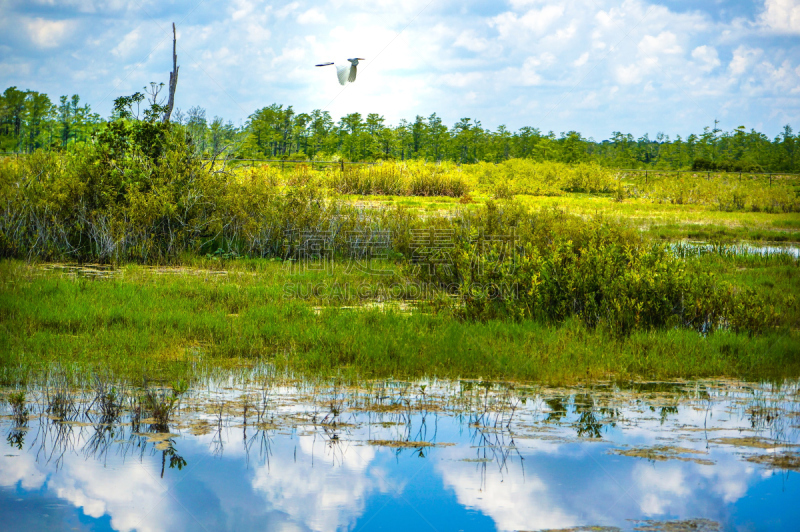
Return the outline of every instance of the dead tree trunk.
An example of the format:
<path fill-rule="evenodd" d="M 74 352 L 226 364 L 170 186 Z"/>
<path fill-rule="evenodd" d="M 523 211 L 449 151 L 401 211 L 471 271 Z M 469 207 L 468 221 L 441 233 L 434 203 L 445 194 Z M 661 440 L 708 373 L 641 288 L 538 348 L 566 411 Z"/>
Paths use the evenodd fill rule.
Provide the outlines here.
<path fill-rule="evenodd" d="M 176 42 L 176 36 L 175 23 L 172 24 L 173 32 L 173 70 L 170 74 L 169 83 L 169 95 L 166 110 L 163 119 L 163 123 L 168 123 L 174 106 L 174 98 L 177 84 L 179 67 L 177 65 Z"/>

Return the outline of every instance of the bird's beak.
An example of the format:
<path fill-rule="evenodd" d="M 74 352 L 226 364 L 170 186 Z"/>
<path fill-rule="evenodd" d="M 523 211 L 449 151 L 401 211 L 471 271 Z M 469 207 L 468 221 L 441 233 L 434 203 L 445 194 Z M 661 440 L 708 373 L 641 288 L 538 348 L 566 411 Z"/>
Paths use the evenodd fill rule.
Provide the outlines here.
<path fill-rule="evenodd" d="M 360 61 L 364 61 L 366 59 L 364 58 L 356 58 Z"/>

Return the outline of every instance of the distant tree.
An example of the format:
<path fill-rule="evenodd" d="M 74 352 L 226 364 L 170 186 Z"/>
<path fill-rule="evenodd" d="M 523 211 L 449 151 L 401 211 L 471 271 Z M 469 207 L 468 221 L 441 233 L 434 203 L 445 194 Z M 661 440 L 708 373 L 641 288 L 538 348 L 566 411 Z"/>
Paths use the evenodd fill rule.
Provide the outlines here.
<path fill-rule="evenodd" d="M 207 146 L 207 129 L 206 110 L 198 106 L 193 106 L 187 111 L 186 126 L 196 150 L 200 153 L 204 153 Z"/>
<path fill-rule="evenodd" d="M 435 112 L 426 118 L 418 114 L 412 123 L 403 119 L 395 126 L 388 125 L 383 115 L 352 113 L 335 122 L 329 112 L 317 109 L 307 113 L 297 113 L 293 107 L 275 103 L 254 111 L 242 129 L 216 115 L 209 124 L 205 109 L 195 105 L 185 112 L 177 108 L 169 115 L 172 124 L 186 131 L 197 153 L 208 154 L 227 151 L 241 157 L 315 159 L 337 156 L 352 160 L 405 159 L 448 160 L 461 163 L 484 161 L 499 162 L 513 157 L 574 163 L 591 162 L 615 168 L 649 168 L 672 169 L 689 168 L 740 169 L 800 172 L 800 138 L 788 124 L 774 139 L 742 125 L 728 131 L 719 130 L 717 121 L 699 133 L 673 139 L 661 131 L 652 140 L 647 133 L 636 139 L 629 133 L 613 131 L 610 138 L 599 142 L 576 131 L 563 132 L 558 137 L 551 131 L 544 135 L 538 127 L 526 126 L 515 132 L 502 125 L 495 130 L 484 129 L 478 120 L 463 117 L 449 128 Z M 64 96 L 54 106 L 46 94 L 9 87 L 0 96 L 0 151 L 27 152 L 54 147 L 67 148 L 74 143 L 88 140 L 102 129 L 105 121 L 76 95 Z M 168 102 L 161 94 L 164 84 L 152 83 L 141 92 L 117 98 L 108 123 L 136 121 L 167 123 L 164 119 Z M 164 134 L 153 129 L 151 134 Z"/>
<path fill-rule="evenodd" d="M 4 151 L 21 151 L 21 137 L 27 93 L 19 90 L 15 87 L 9 87 L 4 92 L 0 101 L 0 147 Z"/>
<path fill-rule="evenodd" d="M 48 134 L 51 128 L 49 126 L 55 115 L 55 107 L 46 94 L 30 91 L 27 95 L 25 103 L 25 128 L 27 132 L 24 142 L 26 143 L 27 147 L 26 151 L 31 152 L 37 149 L 48 146 L 51 140 Z"/>

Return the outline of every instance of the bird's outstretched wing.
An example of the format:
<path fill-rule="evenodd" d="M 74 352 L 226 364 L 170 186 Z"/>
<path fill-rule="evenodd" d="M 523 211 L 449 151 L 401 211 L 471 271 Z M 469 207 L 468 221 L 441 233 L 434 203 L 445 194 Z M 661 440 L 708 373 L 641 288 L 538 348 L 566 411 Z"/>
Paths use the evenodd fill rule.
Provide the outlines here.
<path fill-rule="evenodd" d="M 357 71 L 357 67 L 355 65 L 351 65 L 349 74 L 348 81 L 352 83 L 356 80 Z"/>
<path fill-rule="evenodd" d="M 350 65 L 343 66 L 337 65 L 336 67 L 337 71 L 337 75 L 340 85 L 345 85 L 350 77 L 352 76 L 354 80 L 354 75 L 350 73 L 352 66 Z"/>
<path fill-rule="evenodd" d="M 314 66 L 318 67 L 329 66 L 335 64 L 332 62 L 325 62 L 327 63 L 317 64 Z"/>

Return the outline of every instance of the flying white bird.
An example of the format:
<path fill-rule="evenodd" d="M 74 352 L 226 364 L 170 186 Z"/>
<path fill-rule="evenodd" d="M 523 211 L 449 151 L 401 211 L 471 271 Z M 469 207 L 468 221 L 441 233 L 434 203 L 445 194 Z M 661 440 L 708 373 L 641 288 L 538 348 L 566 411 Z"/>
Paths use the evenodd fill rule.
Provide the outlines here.
<path fill-rule="evenodd" d="M 341 85 L 344 85 L 348 82 L 352 83 L 356 80 L 357 70 L 357 65 L 359 64 L 359 60 L 366 60 L 363 58 L 346 59 L 351 64 L 346 66 L 340 65 L 336 65 L 332 62 L 325 63 L 314 65 L 320 67 L 334 65 L 336 68 L 338 80 Z"/>

